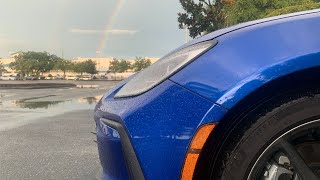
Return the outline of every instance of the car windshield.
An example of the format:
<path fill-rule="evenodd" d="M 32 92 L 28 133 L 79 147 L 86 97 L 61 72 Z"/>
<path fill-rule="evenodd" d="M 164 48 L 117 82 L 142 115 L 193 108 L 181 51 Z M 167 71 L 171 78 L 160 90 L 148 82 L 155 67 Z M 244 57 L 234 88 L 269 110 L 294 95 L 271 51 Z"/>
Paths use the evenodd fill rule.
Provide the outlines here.
<path fill-rule="evenodd" d="M 320 8 L 320 4 L 318 0 L 213 0 L 28 0 L 0 0 L 0 144 L 0 179 L 94 179 L 101 169 L 97 147 L 96 128 L 93 116 L 95 106 L 105 94 L 120 82 L 151 66 L 168 53 L 202 36 L 223 28 L 250 21 L 279 15 Z M 196 51 L 192 58 L 208 50 L 204 48 Z M 189 58 L 190 54 L 184 54 L 178 58 Z M 216 64 L 216 66 L 227 69 L 225 64 Z M 119 108 L 126 108 L 128 104 L 124 102 Z M 183 140 L 183 135 L 175 135 Z M 174 68 L 168 66 L 167 71 Z"/>

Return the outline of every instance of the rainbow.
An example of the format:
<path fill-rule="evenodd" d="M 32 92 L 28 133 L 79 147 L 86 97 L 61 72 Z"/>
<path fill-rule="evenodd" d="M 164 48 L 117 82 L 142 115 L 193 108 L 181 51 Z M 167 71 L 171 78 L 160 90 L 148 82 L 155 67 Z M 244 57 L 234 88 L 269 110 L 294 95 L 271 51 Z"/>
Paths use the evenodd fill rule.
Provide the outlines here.
<path fill-rule="evenodd" d="M 98 48 L 96 52 L 99 53 L 105 48 L 107 40 L 108 40 L 108 36 L 110 29 L 111 31 L 116 19 L 120 12 L 126 1 L 127 0 L 118 0 L 118 2 L 115 7 L 110 17 L 109 17 L 103 32 L 103 35 L 99 43 L 99 44 Z"/>

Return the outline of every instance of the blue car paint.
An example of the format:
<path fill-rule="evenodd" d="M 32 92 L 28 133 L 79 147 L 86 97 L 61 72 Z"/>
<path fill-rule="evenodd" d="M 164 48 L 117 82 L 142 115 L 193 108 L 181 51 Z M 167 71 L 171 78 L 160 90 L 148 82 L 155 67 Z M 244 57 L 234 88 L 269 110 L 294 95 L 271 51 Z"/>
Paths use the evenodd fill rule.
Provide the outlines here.
<path fill-rule="evenodd" d="M 126 164 L 122 153 L 122 147 L 119 134 L 118 131 L 112 128 L 107 126 L 98 120 L 96 124 L 100 126 L 96 128 L 97 130 L 97 141 L 99 149 L 99 154 L 109 154 L 106 156 L 100 156 L 101 164 L 103 168 L 103 175 L 104 179 L 113 180 L 122 179 L 124 180 L 129 178 L 128 172 L 126 170 Z"/>
<path fill-rule="evenodd" d="M 217 38 L 219 42 L 217 46 L 212 49 L 169 79 L 228 109 L 234 107 L 239 101 L 252 92 L 266 83 L 283 76 L 301 70 L 320 66 L 320 38 L 319 34 L 320 30 L 320 13 L 314 13 L 306 15 L 298 16 L 292 18 L 273 21 L 241 29 Z"/>
<path fill-rule="evenodd" d="M 145 94 L 136 97 L 116 100 L 111 97 L 107 94 L 97 106 L 97 111 L 95 116 L 97 124 L 98 141 L 107 141 L 109 134 L 103 133 L 101 122 L 98 119 L 103 118 L 110 119 L 122 123 L 125 127 L 133 145 L 146 179 L 178 179 L 180 175 L 180 170 L 185 157 L 189 142 L 197 128 L 207 113 L 214 105 L 211 101 L 207 100 L 171 81 L 167 80 Z M 115 163 L 115 167 L 106 163 L 114 163 L 114 157 L 118 157 L 118 153 L 123 151 L 120 145 L 112 147 L 112 151 L 104 150 L 112 143 L 106 144 L 98 143 L 100 157 L 104 170 L 104 178 L 107 179 L 122 179 L 121 174 L 125 169 L 119 169 L 122 160 L 119 156 L 119 163 Z M 220 118 L 227 111 L 220 106 L 215 116 Z M 110 178 L 110 172 L 114 177 Z"/>
<path fill-rule="evenodd" d="M 146 179 L 179 179 L 187 148 L 195 132 L 200 125 L 212 122 L 219 122 L 228 111 L 227 109 L 231 108 L 253 91 L 264 84 L 287 74 L 303 69 L 320 66 L 320 37 L 317 32 L 320 32 L 320 14 L 315 11 L 304 13 L 299 13 L 290 18 L 284 16 L 247 23 L 215 32 L 196 40 L 184 46 L 188 46 L 203 41 L 218 38 L 219 44 L 170 78 L 144 94 L 135 97 L 120 99 L 113 99 L 114 94 L 127 82 L 122 82 L 103 97 L 96 107 L 95 118 L 97 126 L 98 145 L 100 158 L 104 173 L 103 179 L 128 179 L 127 171 L 123 164 L 122 145 L 115 129 L 102 125 L 99 118 L 104 118 L 119 122 L 125 127 Z"/>

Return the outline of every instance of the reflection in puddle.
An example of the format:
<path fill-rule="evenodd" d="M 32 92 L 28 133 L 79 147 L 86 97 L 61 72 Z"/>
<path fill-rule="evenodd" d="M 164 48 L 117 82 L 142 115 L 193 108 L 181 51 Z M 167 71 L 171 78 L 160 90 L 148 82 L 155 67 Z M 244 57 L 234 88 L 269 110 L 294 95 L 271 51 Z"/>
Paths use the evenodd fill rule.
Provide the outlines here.
<path fill-rule="evenodd" d="M 22 100 L 8 101 L 0 102 L 0 106 L 4 106 L 4 108 L 12 108 L 33 109 L 54 109 L 73 108 L 77 107 L 82 108 L 93 108 L 96 103 L 100 100 L 102 96 L 88 97 L 81 98 L 69 100 L 51 101 L 34 101 L 34 100 L 42 98 L 51 97 L 56 95 L 50 95 L 48 96 L 36 97 L 30 98 L 20 99 Z"/>
<path fill-rule="evenodd" d="M 44 96 L 39 96 L 37 97 L 25 98 L 18 101 L 24 102 L 30 100 L 34 100 L 44 98 L 57 96 L 55 95 L 48 95 Z"/>
<path fill-rule="evenodd" d="M 102 96 L 98 96 L 96 97 L 90 97 L 82 98 L 78 101 L 84 101 L 88 103 L 89 104 L 93 104 L 98 102 L 101 97 Z"/>
<path fill-rule="evenodd" d="M 24 108 L 33 109 L 37 109 L 42 108 L 47 109 L 51 106 L 57 105 L 64 102 L 65 101 L 42 101 L 32 102 L 18 101 L 13 102 L 15 103 L 17 107 Z"/>
<path fill-rule="evenodd" d="M 29 101 L 31 100 L 35 100 L 43 98 L 52 97 L 57 96 L 55 95 L 48 95 L 46 96 L 42 96 L 29 98 L 25 98 L 20 100 L 15 101 L 11 101 L 11 104 L 17 106 L 15 107 L 31 109 L 36 109 L 41 108 L 48 109 L 50 105 L 56 105 L 65 101 Z"/>
<path fill-rule="evenodd" d="M 95 106 L 102 96 L 75 98 L 64 99 L 58 95 L 52 98 L 53 94 L 48 96 L 26 98 L 22 99 L 17 99 L 13 100 L 14 98 L 6 100 L 0 98 L 0 132 L 6 130 L 19 127 L 28 124 L 36 122 L 47 121 L 52 120 L 54 116 L 60 115 L 73 112 L 77 113 L 78 111 L 81 112 L 92 113 Z"/>

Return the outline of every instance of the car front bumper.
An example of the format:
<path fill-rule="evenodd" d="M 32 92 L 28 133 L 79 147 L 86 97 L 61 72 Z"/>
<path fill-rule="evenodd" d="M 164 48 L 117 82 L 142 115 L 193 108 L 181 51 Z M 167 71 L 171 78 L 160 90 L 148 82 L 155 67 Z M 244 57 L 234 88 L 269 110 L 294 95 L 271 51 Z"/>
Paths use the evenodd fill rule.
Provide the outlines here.
<path fill-rule="evenodd" d="M 215 104 L 210 101 L 192 92 L 169 80 L 166 80 L 155 88 L 139 96 L 122 99 L 114 99 L 113 96 L 121 87 L 125 82 L 121 83 L 115 88 L 106 94 L 97 105 L 95 113 L 95 119 L 97 127 L 97 137 L 100 160 L 103 168 L 103 179 L 179 179 L 187 150 L 191 140 L 198 127 L 207 122 L 206 116 L 212 117 L 209 112 Z M 215 110 L 215 117 L 221 116 L 225 113 L 225 109 L 219 108 Z"/>

